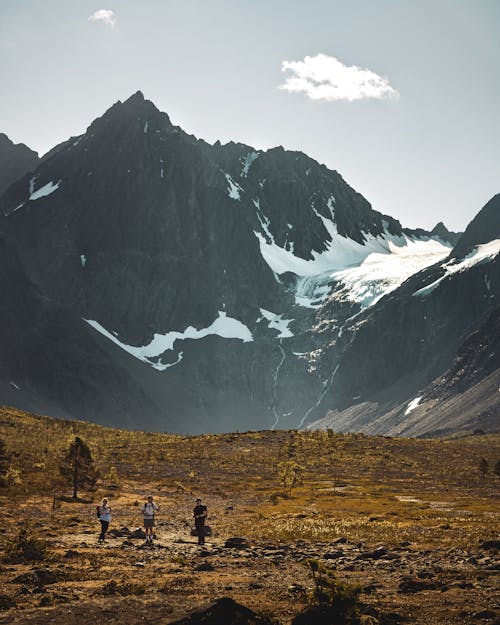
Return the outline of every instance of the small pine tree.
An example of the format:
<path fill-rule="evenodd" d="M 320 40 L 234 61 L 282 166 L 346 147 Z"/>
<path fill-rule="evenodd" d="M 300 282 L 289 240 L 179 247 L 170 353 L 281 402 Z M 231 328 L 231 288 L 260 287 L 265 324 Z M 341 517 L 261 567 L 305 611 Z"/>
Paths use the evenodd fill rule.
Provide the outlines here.
<path fill-rule="evenodd" d="M 120 485 L 120 480 L 116 467 L 112 466 L 111 466 L 109 471 L 107 477 L 108 486 L 115 488 L 118 488 Z"/>
<path fill-rule="evenodd" d="M 74 440 L 70 445 L 62 460 L 59 469 L 62 476 L 71 483 L 73 490 L 72 498 L 76 501 L 78 489 L 88 487 L 90 491 L 95 488 L 98 475 L 89 447 L 80 437 L 76 436 Z"/>
<path fill-rule="evenodd" d="M 0 439 L 0 487 L 4 487 L 8 486 L 7 474 L 9 469 L 10 463 L 10 458 L 6 451 L 4 439 Z"/>
<path fill-rule="evenodd" d="M 489 465 L 486 459 L 482 457 L 479 463 L 479 470 L 482 475 L 483 479 L 484 479 L 489 470 Z"/>
<path fill-rule="evenodd" d="M 290 496 L 293 488 L 303 482 L 303 467 L 291 459 L 279 463 L 278 470 L 279 478 L 283 488 L 283 494 L 286 496 Z"/>
<path fill-rule="evenodd" d="M 493 471 L 495 475 L 499 478 L 500 478 L 500 460 L 499 460 L 495 463 Z"/>
<path fill-rule="evenodd" d="M 317 606 L 317 610 L 309 610 L 299 615 L 292 621 L 292 625 L 296 623 L 303 625 L 310 622 L 335 623 L 341 623 L 345 625 L 360 625 L 361 621 L 360 615 L 361 605 L 359 598 L 362 587 L 357 585 L 351 585 L 343 583 L 336 579 L 334 571 L 328 568 L 317 560 L 309 560 L 305 562 L 312 574 L 314 585 L 313 590 L 309 597 L 312 604 Z"/>

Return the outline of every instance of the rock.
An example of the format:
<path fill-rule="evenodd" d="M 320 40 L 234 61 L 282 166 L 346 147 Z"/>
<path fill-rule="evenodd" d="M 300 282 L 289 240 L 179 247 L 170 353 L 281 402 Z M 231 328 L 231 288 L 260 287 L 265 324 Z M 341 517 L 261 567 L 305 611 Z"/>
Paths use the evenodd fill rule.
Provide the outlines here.
<path fill-rule="evenodd" d="M 129 540 L 138 539 L 145 539 L 146 535 L 143 529 L 139 528 L 138 528 L 129 534 Z"/>
<path fill-rule="evenodd" d="M 1 595 L 0 593 L 0 611 L 5 611 L 15 607 L 16 603 L 14 599 L 8 595 L 2 593 Z"/>
<path fill-rule="evenodd" d="M 490 609 L 486 609 L 472 614 L 472 618 L 477 619 L 486 619 L 491 620 L 495 619 L 498 615 L 499 614 L 495 611 Z"/>
<path fill-rule="evenodd" d="M 17 593 L 19 595 L 27 595 L 31 594 L 31 592 L 28 587 L 24 586 L 22 586 Z"/>
<path fill-rule="evenodd" d="M 77 551 L 72 549 L 70 549 L 66 551 L 64 555 L 64 558 L 69 558 L 67 559 L 79 557 L 81 555 L 80 552 Z"/>
<path fill-rule="evenodd" d="M 229 598 L 225 597 L 217 600 L 205 609 L 194 612 L 182 619 L 170 624 L 172 625 L 273 625 L 271 620 L 254 612 L 248 608 L 240 604 Z"/>
<path fill-rule="evenodd" d="M 65 573 L 62 571 L 56 571 L 46 568 L 37 568 L 32 571 L 37 577 L 39 585 L 46 585 L 53 584 L 57 582 L 66 577 Z"/>
<path fill-rule="evenodd" d="M 308 607 L 293 618 L 291 625 L 344 625 L 347 623 L 353 623 L 352 619 L 347 619 L 345 608 L 334 606 L 318 606 Z M 364 614 L 357 623 L 369 625 L 375 625 L 379 622 L 374 616 Z"/>
<path fill-rule="evenodd" d="M 246 538 L 240 537 L 233 537 L 226 540 L 224 546 L 226 548 L 245 549 L 249 547 Z"/>
<path fill-rule="evenodd" d="M 481 548 L 489 550 L 500 550 L 500 540 L 487 540 L 489 541 L 485 541 L 481 542 Z"/>
<path fill-rule="evenodd" d="M 38 584 L 38 578 L 35 573 L 29 572 L 20 575 L 13 579 L 10 583 L 17 584 L 29 585 L 29 586 Z"/>
<path fill-rule="evenodd" d="M 205 557 L 213 555 L 212 554 L 211 552 L 205 549 L 203 549 L 197 554 L 201 557 Z"/>
<path fill-rule="evenodd" d="M 398 592 L 404 594 L 411 594 L 419 592 L 426 590 L 436 590 L 437 586 L 434 582 L 427 580 L 412 579 L 403 580 L 399 585 Z"/>
<path fill-rule="evenodd" d="M 385 546 L 381 546 L 370 552 L 365 552 L 359 555 L 357 559 L 379 559 L 387 555 L 387 549 Z"/>
<path fill-rule="evenodd" d="M 494 563 L 484 567 L 484 569 L 490 571 L 499 571 L 500 569 L 500 563 Z"/>
<path fill-rule="evenodd" d="M 328 552 L 323 555 L 323 559 L 331 560 L 341 558 L 344 554 L 343 550 L 339 550 L 332 552 Z"/>
<path fill-rule="evenodd" d="M 289 586 L 288 587 L 287 591 L 292 594 L 301 594 L 305 592 L 305 587 L 300 584 L 296 583 L 294 583 Z"/>
<path fill-rule="evenodd" d="M 194 570 L 204 572 L 202 571 L 207 571 L 207 572 L 215 570 L 214 566 L 208 562 L 203 562 L 195 567 Z"/>

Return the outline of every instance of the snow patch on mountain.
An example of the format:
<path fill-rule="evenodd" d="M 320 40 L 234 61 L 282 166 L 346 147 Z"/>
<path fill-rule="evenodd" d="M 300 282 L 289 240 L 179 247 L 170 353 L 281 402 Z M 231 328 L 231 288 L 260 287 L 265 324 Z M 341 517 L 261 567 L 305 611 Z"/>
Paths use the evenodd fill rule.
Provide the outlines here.
<path fill-rule="evenodd" d="M 407 408 L 405 412 L 405 416 L 407 415 L 411 412 L 416 408 L 417 408 L 422 398 L 423 397 L 417 397 L 408 403 L 408 404 Z"/>
<path fill-rule="evenodd" d="M 280 332 L 276 338 L 288 338 L 294 336 L 288 326 L 294 319 L 283 319 L 282 315 L 270 312 L 260 307 L 261 316 L 268 321 L 268 328 L 277 330 Z"/>
<path fill-rule="evenodd" d="M 336 296 L 345 299 L 359 303 L 363 309 L 374 304 L 383 296 L 399 287 L 404 281 L 417 272 L 440 261 L 449 254 L 450 248 L 442 243 L 435 240 L 420 241 L 408 239 L 406 245 L 401 247 L 389 241 L 389 253 L 371 253 L 358 267 L 350 268 L 332 273 L 329 278 L 342 283 L 343 287 L 336 291 Z"/>
<path fill-rule="evenodd" d="M 456 259 L 452 259 L 441 266 L 446 271 L 441 277 L 429 284 L 414 292 L 412 296 L 425 297 L 433 291 L 446 279 L 453 274 L 463 272 L 478 264 L 492 261 L 500 252 L 500 239 L 496 239 L 484 244 L 482 244 L 476 247 L 466 256 L 460 261 L 456 263 Z"/>
<path fill-rule="evenodd" d="M 58 189 L 60 185 L 61 179 L 55 184 L 51 181 L 46 184 L 39 189 L 35 191 L 34 188 L 34 178 L 30 182 L 30 195 L 29 200 L 33 201 L 38 199 L 49 195 Z"/>
<path fill-rule="evenodd" d="M 226 178 L 228 185 L 227 189 L 229 197 L 235 200 L 240 200 L 240 194 L 243 190 L 238 183 L 236 183 L 228 173 L 223 172 Z"/>
<path fill-rule="evenodd" d="M 331 292 L 332 284 L 340 282 L 343 286 L 338 292 L 338 297 L 359 303 L 363 307 L 371 306 L 384 295 L 395 289 L 413 274 L 445 258 L 450 253 L 450 246 L 433 239 L 422 240 L 392 235 L 386 231 L 384 235 L 376 237 L 363 232 L 365 243 L 360 243 L 338 234 L 337 227 L 333 219 L 335 200 L 332 195 L 327 202 L 332 218 L 327 218 L 320 214 L 313 205 L 312 210 L 321 220 L 331 239 L 327 244 L 327 249 L 321 252 L 311 251 L 312 259 L 303 259 L 293 254 L 293 247 L 284 248 L 277 245 L 271 232 L 269 220 L 262 215 L 258 201 L 253 201 L 258 210 L 257 214 L 263 232 L 253 231 L 259 242 L 262 257 L 277 276 L 290 271 L 298 276 L 295 289 L 295 298 L 298 305 L 311 308 L 318 308 L 324 302 Z"/>
<path fill-rule="evenodd" d="M 252 151 L 247 154 L 242 160 L 241 158 L 242 165 L 242 169 L 239 177 L 244 177 L 246 178 L 249 172 L 250 168 L 253 163 L 259 156 L 259 152 Z"/>
<path fill-rule="evenodd" d="M 217 319 L 207 328 L 197 329 L 191 326 L 182 332 L 171 331 L 165 334 L 155 334 L 151 342 L 143 346 L 132 346 L 122 342 L 116 337 L 115 333 L 111 333 L 95 320 L 84 319 L 85 322 L 121 348 L 135 357 L 156 369 L 162 371 L 178 363 L 163 363 L 160 356 L 167 351 L 174 349 L 175 340 L 200 339 L 210 335 L 216 335 L 223 338 L 236 339 L 246 342 L 253 342 L 253 336 L 248 327 L 238 320 L 227 316 L 225 312 L 219 311 Z"/>

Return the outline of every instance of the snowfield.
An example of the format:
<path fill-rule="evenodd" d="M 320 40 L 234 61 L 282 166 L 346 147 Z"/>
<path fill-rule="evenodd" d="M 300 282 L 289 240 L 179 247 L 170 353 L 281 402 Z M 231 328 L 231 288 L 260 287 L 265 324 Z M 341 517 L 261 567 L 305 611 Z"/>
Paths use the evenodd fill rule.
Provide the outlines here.
<path fill-rule="evenodd" d="M 453 274 L 466 271 L 472 267 L 478 264 L 492 261 L 500 252 L 500 239 L 496 239 L 484 244 L 480 245 L 474 248 L 470 254 L 457 263 L 454 258 L 441 266 L 445 269 L 445 273 L 438 279 L 413 293 L 413 296 L 425 297 L 433 291 L 446 279 Z M 488 290 L 490 290 L 487 280 L 487 276 L 485 276 L 485 284 Z"/>
<path fill-rule="evenodd" d="M 174 349 L 174 344 L 176 340 L 199 339 L 211 335 L 216 335 L 224 338 L 237 339 L 247 343 L 253 341 L 253 336 L 248 327 L 238 320 L 227 316 L 225 312 L 219 311 L 217 319 L 207 328 L 197 329 L 191 325 L 182 332 L 171 331 L 165 334 L 155 334 L 151 342 L 147 345 L 138 347 L 129 345 L 122 342 L 112 333 L 108 332 L 98 321 L 84 319 L 84 321 L 114 343 L 135 357 L 156 369 L 162 371 L 180 362 L 182 358 L 182 352 L 179 356 L 176 363 L 164 364 L 159 357 L 167 351 Z"/>
<path fill-rule="evenodd" d="M 334 208 L 334 201 L 331 197 L 328 204 L 333 219 L 325 218 L 312 208 L 321 221 L 332 238 L 323 252 L 311 251 L 312 258 L 307 260 L 293 254 L 293 248 L 286 249 L 277 245 L 271 232 L 271 225 L 266 216 L 262 214 L 258 201 L 254 200 L 262 232 L 253 231 L 259 242 L 262 257 L 277 276 L 290 271 L 298 276 L 295 292 L 296 303 L 302 307 L 316 308 L 322 305 L 331 293 L 333 283 L 340 282 L 343 286 L 336 296 L 359 303 L 363 308 L 373 305 L 383 296 L 398 287 L 413 274 L 444 259 L 450 253 L 451 247 L 438 240 L 432 239 L 413 239 L 406 236 L 395 236 L 387 232 L 378 238 L 365 233 L 365 243 L 362 244 L 338 234 L 337 227 L 333 220 Z"/>
<path fill-rule="evenodd" d="M 39 189 L 35 191 L 34 188 L 34 178 L 30 183 L 30 195 L 29 200 L 33 201 L 38 199 L 49 195 L 58 189 L 61 182 L 61 179 L 55 184 L 51 181 L 46 184 Z"/>

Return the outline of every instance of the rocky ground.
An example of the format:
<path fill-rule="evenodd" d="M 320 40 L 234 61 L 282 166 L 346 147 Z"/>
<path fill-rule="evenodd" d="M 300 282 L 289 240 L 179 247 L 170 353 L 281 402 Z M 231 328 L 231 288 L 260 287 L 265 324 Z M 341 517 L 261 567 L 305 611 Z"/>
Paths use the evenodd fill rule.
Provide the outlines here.
<path fill-rule="evenodd" d="M 392 547 L 370 545 L 339 536 L 326 543 L 306 540 L 276 542 L 241 536 L 217 535 L 209 538 L 205 547 L 199 547 L 191 536 L 184 512 L 167 511 L 168 520 L 159 521 L 155 547 L 146 546 L 140 529 L 115 524 L 105 544 L 98 544 L 86 504 L 74 504 L 73 516 L 61 515 L 62 525 L 39 522 L 39 533 L 49 541 L 51 555 L 42 563 L 3 565 L 0 570 L 3 592 L 1 601 L 12 601 L 12 608 L 0 613 L 0 623 L 75 624 L 90 623 L 97 618 L 113 623 L 171 623 L 217 598 L 230 597 L 239 603 L 286 623 L 305 606 L 305 594 L 312 589 L 312 579 L 303 561 L 317 558 L 336 571 L 338 578 L 344 582 L 363 585 L 362 598 L 367 614 L 373 617 L 372 623 L 479 623 L 499 623 L 500 605 L 498 539 L 463 547 L 422 550 L 406 540 Z M 225 519 L 210 521 L 220 529 L 235 524 L 239 510 L 224 510 Z M 190 502 L 186 496 L 179 507 L 186 509 Z"/>
<path fill-rule="evenodd" d="M 500 451 L 498 436 L 477 436 L 449 442 L 296 432 L 260 432 L 192 438 L 99 429 L 81 423 L 71 428 L 92 443 L 97 458 L 100 440 L 109 456 L 100 455 L 104 467 L 113 456 L 121 480 L 118 486 L 103 476 L 95 493 L 82 492 L 78 501 L 72 502 L 61 482 L 56 490 L 47 490 L 47 481 L 57 479 L 49 460 L 57 458 L 58 435 L 67 436 L 60 422 L 29 420 L 2 414 L 0 424 L 23 482 L 0 492 L 0 624 L 89 625 L 97 621 L 124 625 L 185 623 L 211 625 L 266 625 L 272 620 L 287 625 L 309 604 L 314 582 L 306 560 L 317 560 L 333 571 L 339 584 L 361 586 L 360 609 L 364 625 L 487 625 L 500 623 L 500 585 L 498 479 L 490 470 L 484 477 L 476 471 L 478 460 L 484 457 L 491 468 Z M 207 504 L 213 534 L 201 548 L 190 534 L 194 497 L 201 495 Z M 150 491 L 161 506 L 154 547 L 145 546 L 139 506 Z M 39 560 L 9 556 L 9 548 L 17 542 L 20 525 L 28 525 L 32 540 L 46 542 L 46 551 Z M 107 542 L 99 544 L 95 504 L 105 495 L 114 511 Z M 285 495 L 279 469 L 293 458 L 302 468 L 301 480 Z M 34 448 L 45 437 L 52 442 L 43 464 Z M 148 467 L 140 462 L 146 451 L 156 464 Z M 201 617 L 192 613 L 213 606 Z M 253 611 L 248 613 L 223 597 Z"/>

